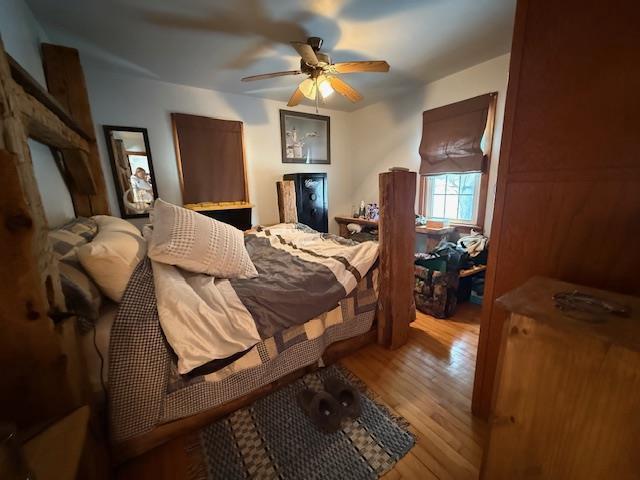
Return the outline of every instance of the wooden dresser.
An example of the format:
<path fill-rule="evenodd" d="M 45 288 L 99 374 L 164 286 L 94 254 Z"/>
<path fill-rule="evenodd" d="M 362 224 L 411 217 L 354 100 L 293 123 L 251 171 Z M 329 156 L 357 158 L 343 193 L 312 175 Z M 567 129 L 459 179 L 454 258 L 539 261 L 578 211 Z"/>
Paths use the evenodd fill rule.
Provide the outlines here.
<path fill-rule="evenodd" d="M 509 479 L 627 479 L 640 477 L 640 299 L 607 292 L 536 276 L 520 287 L 496 300 L 510 314 L 504 325 L 488 444 L 482 466 L 482 478 L 494 480 Z M 605 300 L 629 307 L 631 312 L 626 316 L 608 313 L 584 315 L 567 310 L 561 311 L 555 306 L 554 293 L 575 291 L 595 295 Z"/>

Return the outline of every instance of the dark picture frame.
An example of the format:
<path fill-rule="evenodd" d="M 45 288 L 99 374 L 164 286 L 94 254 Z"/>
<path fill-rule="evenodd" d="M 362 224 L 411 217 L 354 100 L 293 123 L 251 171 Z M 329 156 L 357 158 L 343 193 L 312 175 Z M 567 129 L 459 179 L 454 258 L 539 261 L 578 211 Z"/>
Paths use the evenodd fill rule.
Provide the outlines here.
<path fill-rule="evenodd" d="M 126 206 L 124 200 L 125 190 L 123 190 L 123 179 L 119 173 L 112 141 L 112 132 L 121 132 L 138 133 L 142 134 L 144 141 L 145 151 L 139 153 L 144 153 L 149 169 L 148 173 L 152 191 L 153 200 L 158 199 L 158 194 L 149 139 L 147 128 L 109 125 L 103 125 L 103 130 L 108 153 L 119 206 L 122 218 L 145 218 L 149 216 L 148 210 L 142 213 L 133 213 L 130 207 Z M 154 202 L 151 202 L 151 208 Z"/>
<path fill-rule="evenodd" d="M 330 117 L 321 115 L 285 110 L 280 109 L 281 151 L 283 163 L 322 164 L 331 164 L 330 133 Z"/>

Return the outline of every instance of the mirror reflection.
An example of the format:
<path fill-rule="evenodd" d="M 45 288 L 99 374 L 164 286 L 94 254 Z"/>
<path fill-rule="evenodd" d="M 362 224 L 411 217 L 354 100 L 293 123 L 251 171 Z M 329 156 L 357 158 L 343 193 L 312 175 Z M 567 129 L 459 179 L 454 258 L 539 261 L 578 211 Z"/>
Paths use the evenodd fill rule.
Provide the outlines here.
<path fill-rule="evenodd" d="M 105 134 L 108 147 L 122 215 L 124 218 L 146 216 L 157 196 L 147 130 L 142 128 L 105 126 Z"/>

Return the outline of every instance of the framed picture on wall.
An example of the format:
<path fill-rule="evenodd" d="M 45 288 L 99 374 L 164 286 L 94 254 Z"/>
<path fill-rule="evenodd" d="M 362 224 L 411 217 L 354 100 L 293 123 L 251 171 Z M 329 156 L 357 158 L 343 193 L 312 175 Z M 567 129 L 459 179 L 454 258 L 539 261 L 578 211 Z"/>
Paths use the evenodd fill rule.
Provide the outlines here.
<path fill-rule="evenodd" d="M 281 143 L 283 163 L 330 164 L 330 117 L 326 116 L 284 110 L 280 110 Z"/>

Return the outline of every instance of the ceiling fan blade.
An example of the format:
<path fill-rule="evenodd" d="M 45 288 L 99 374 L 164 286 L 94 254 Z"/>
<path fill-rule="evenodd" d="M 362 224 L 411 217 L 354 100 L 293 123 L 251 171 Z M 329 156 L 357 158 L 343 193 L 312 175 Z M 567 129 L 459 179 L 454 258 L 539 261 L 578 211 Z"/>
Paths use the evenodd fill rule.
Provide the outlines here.
<path fill-rule="evenodd" d="M 390 67 L 386 61 L 355 61 L 353 62 L 341 62 L 332 65 L 332 69 L 339 73 L 375 72 L 388 72 Z"/>
<path fill-rule="evenodd" d="M 313 66 L 318 64 L 318 59 L 312 47 L 306 43 L 300 42 L 290 42 L 293 47 L 307 64 Z"/>
<path fill-rule="evenodd" d="M 296 88 L 296 89 L 290 98 L 287 104 L 287 106 L 292 107 L 297 105 L 303 100 L 304 96 L 302 92 L 299 88 Z"/>
<path fill-rule="evenodd" d="M 297 75 L 301 73 L 299 70 L 293 70 L 291 71 L 287 71 L 277 72 L 265 74 L 255 75 L 242 78 L 241 81 L 246 82 L 265 79 L 273 78 L 283 76 L 293 75 Z"/>
<path fill-rule="evenodd" d="M 352 102 L 356 102 L 362 100 L 363 96 L 352 87 L 341 79 L 337 77 L 333 76 L 327 76 L 328 80 L 333 88 L 335 90 L 342 95 Z"/>

